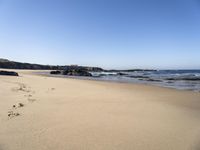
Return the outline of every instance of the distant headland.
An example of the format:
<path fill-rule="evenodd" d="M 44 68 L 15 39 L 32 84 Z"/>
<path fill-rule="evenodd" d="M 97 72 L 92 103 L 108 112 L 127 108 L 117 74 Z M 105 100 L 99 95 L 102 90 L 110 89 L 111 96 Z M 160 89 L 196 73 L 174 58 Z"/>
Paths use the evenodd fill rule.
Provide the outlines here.
<path fill-rule="evenodd" d="M 48 65 L 36 64 L 20 62 L 13 61 L 6 59 L 0 58 L 0 68 L 9 69 L 22 69 L 39 70 L 64 70 L 79 69 L 87 71 L 100 72 L 104 71 L 105 72 L 119 72 L 123 71 L 127 72 L 140 71 L 154 71 L 156 70 L 146 69 L 135 69 L 119 70 L 108 70 L 98 67 L 83 66 L 73 65 L 67 65 L 63 66 L 55 65 Z"/>

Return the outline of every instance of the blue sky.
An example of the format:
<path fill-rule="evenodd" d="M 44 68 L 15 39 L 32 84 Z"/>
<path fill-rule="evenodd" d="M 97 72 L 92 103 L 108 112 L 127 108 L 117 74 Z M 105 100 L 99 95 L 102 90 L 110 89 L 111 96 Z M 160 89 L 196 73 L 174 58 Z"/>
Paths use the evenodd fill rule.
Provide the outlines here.
<path fill-rule="evenodd" d="M 130 68 L 180 69 L 200 69 L 200 0 L 0 0 L 0 57 L 12 60 L 26 62 L 46 64 L 54 64 L 63 65 L 74 64 L 96 66 L 107 68 L 125 69 Z"/>

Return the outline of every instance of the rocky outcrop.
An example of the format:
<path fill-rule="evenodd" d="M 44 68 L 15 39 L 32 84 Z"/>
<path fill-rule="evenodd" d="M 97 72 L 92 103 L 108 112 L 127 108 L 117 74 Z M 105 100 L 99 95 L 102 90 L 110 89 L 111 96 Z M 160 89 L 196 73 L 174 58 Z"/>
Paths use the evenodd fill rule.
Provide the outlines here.
<path fill-rule="evenodd" d="M 64 75 L 73 76 L 92 76 L 92 74 L 83 69 L 67 69 L 69 70 L 64 70 L 62 74 Z"/>
<path fill-rule="evenodd" d="M 71 66 L 66 66 L 61 70 L 72 70 L 70 71 L 74 70 L 79 71 L 80 70 L 90 72 L 99 72 L 104 71 L 102 68 L 96 67 L 80 66 L 76 65 L 69 65 Z"/>
<path fill-rule="evenodd" d="M 124 76 L 125 75 L 129 75 L 127 74 L 122 72 L 118 72 L 120 73 L 117 73 L 117 75 Z"/>
<path fill-rule="evenodd" d="M 61 74 L 61 71 L 57 70 L 55 71 L 51 71 L 50 74 Z"/>
<path fill-rule="evenodd" d="M 6 71 L 0 70 L 0 75 L 4 75 L 13 76 L 19 76 L 17 72 L 10 71 Z"/>

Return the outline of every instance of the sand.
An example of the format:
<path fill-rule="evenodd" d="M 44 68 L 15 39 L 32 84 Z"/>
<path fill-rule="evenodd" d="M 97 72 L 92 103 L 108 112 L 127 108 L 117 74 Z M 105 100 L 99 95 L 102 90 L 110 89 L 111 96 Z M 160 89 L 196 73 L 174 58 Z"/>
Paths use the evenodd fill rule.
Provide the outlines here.
<path fill-rule="evenodd" d="M 189 91 L 181 91 L 153 86 L 138 84 L 112 83 L 108 82 L 58 78 L 40 76 L 34 75 L 29 71 L 18 71 L 21 77 L 0 76 L 0 150 L 200 150 L 200 93 Z M 24 106 L 19 106 L 20 102 Z"/>

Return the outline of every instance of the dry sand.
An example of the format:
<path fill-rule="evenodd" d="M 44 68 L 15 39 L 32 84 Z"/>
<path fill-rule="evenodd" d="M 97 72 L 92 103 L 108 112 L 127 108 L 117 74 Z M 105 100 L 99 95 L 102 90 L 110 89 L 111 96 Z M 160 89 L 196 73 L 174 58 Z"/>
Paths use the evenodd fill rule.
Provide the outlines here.
<path fill-rule="evenodd" d="M 20 77 L 0 76 L 0 150 L 194 150 L 200 150 L 200 93 L 196 92 L 182 91 L 152 86 L 132 84 L 113 83 L 72 79 L 68 79 L 48 77 L 33 75 L 27 71 L 20 71 Z M 25 106 L 18 106 L 20 102 Z"/>

